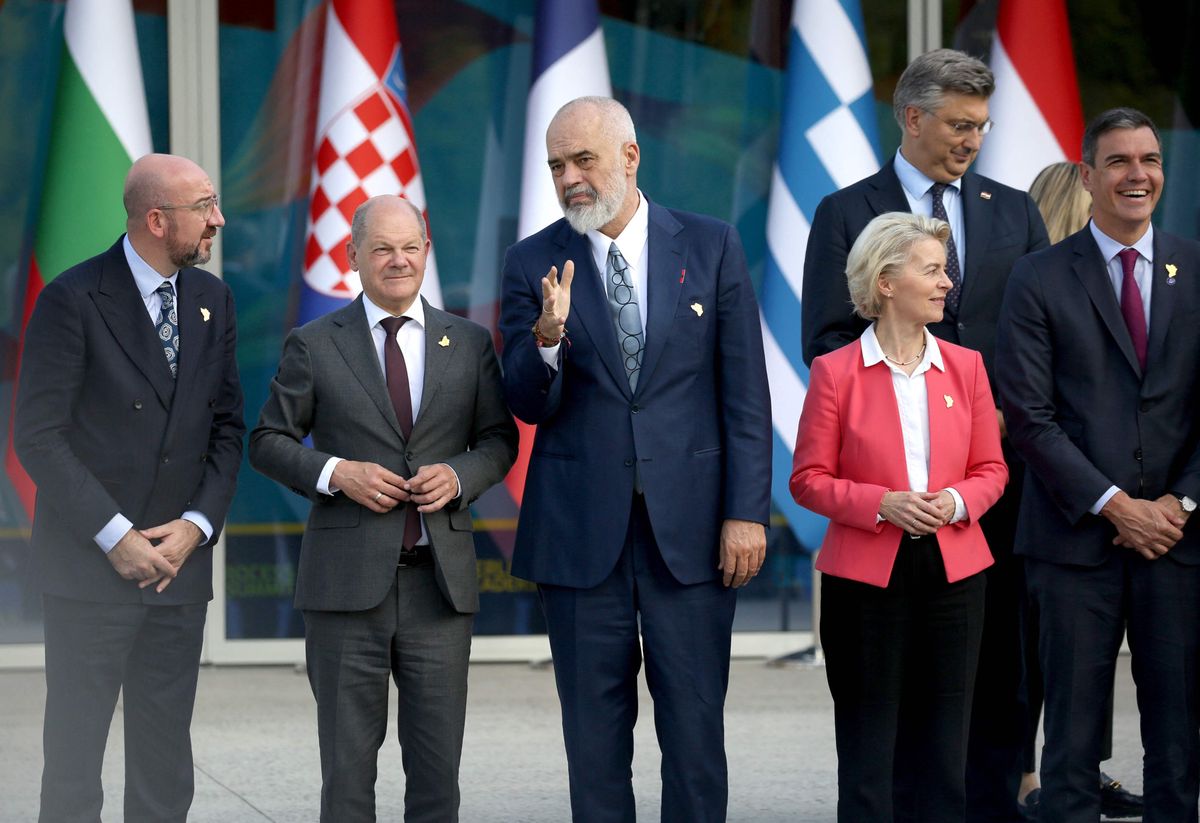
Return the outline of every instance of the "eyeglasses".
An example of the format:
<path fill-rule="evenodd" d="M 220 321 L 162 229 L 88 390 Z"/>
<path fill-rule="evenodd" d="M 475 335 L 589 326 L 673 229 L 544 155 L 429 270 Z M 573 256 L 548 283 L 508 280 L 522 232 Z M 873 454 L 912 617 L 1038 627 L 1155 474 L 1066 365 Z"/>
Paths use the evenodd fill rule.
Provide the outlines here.
<path fill-rule="evenodd" d="M 214 211 L 219 205 L 219 196 L 215 194 L 198 202 L 190 204 L 179 204 L 158 206 L 157 208 L 161 210 L 176 210 L 176 209 L 196 211 L 205 222 L 210 219 Z"/>
<path fill-rule="evenodd" d="M 928 114 L 934 117 L 944 123 L 952 129 L 955 135 L 960 137 L 965 136 L 973 131 L 977 132 L 982 136 L 988 134 L 996 123 L 990 119 L 986 120 L 982 123 L 977 123 L 965 120 L 959 121 L 950 121 L 943 118 L 934 112 L 927 110 L 923 110 Z"/>

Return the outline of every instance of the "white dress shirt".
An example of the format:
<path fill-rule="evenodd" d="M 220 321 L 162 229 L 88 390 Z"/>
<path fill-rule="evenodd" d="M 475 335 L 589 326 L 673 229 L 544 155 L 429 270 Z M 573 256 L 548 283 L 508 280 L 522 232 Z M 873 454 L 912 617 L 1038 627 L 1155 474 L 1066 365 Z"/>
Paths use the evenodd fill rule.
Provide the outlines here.
<path fill-rule="evenodd" d="M 1120 305 L 1124 271 L 1118 254 L 1125 248 L 1134 248 L 1139 254 L 1134 269 L 1134 277 L 1140 292 L 1147 333 L 1150 328 L 1151 293 L 1153 281 L 1153 226 L 1149 225 L 1141 238 L 1134 244 L 1127 246 L 1108 236 L 1097 227 L 1093 221 L 1089 221 L 1089 228 L 1105 262 L 1109 278 L 1115 292 L 1118 305 Z M 1091 508 L 1090 512 L 1097 515 L 1112 497 L 1122 489 L 1113 484 L 1101 496 Z"/>
<path fill-rule="evenodd" d="M 151 321 L 156 327 L 160 321 L 162 302 L 157 290 L 165 282 L 169 282 L 176 293 L 176 303 L 178 307 L 177 288 L 178 270 L 166 279 L 139 256 L 126 234 L 122 241 L 125 257 Z M 92 538 L 107 555 L 124 536 L 134 525 L 122 513 L 118 513 Z M 207 517 L 199 511 L 190 510 L 182 513 L 181 518 L 193 523 L 203 532 L 205 544 L 211 539 L 213 528 Z M 185 341 L 181 340 L 179 345 L 182 350 Z"/>
<path fill-rule="evenodd" d="M 944 371 L 944 366 L 936 338 L 925 329 L 925 349 L 921 359 L 911 375 L 886 359 L 875 333 L 873 322 L 864 332 L 860 339 L 864 367 L 869 368 L 882 362 L 889 368 L 899 412 L 909 487 L 914 492 L 928 492 L 929 472 L 930 436 L 927 388 L 924 374 L 932 368 Z M 954 499 L 955 510 L 950 522 L 958 522 L 966 516 L 965 504 L 958 491 L 951 487 L 946 489 Z M 877 515 L 877 522 L 883 519 L 881 515 Z"/>
<path fill-rule="evenodd" d="M 932 218 L 933 200 L 931 190 L 936 181 L 932 180 L 908 161 L 898 148 L 895 156 L 894 169 L 900 182 L 912 213 Z M 960 276 L 965 277 L 966 272 L 965 261 L 966 239 L 961 192 L 962 180 L 959 178 L 947 184 L 942 196 L 942 201 L 946 211 L 959 262 Z"/>
<path fill-rule="evenodd" d="M 423 394 L 425 363 L 425 317 L 422 300 L 418 297 L 401 316 L 410 318 L 397 331 L 396 339 L 404 358 L 408 378 L 414 426 L 417 419 Z M 381 373 L 386 377 L 385 350 L 386 333 L 380 321 L 392 315 L 372 302 L 364 291 L 362 295 L 365 313 L 372 337 Z M 318 492 L 328 495 L 336 494 L 339 490 L 331 484 L 333 471 L 342 458 L 334 456 L 328 460 L 319 477 L 316 486 Z M 429 545 L 429 540 L 423 516 L 421 522 L 421 536 L 416 545 Z M 461 491 L 456 472 L 455 481 Z"/>
<path fill-rule="evenodd" d="M 615 243 L 628 264 L 645 340 L 647 332 L 647 303 L 646 299 L 648 276 L 648 207 L 646 198 L 638 189 L 639 203 L 636 211 L 617 238 L 611 238 L 597 230 L 586 232 L 604 293 L 608 293 L 605 281 L 607 262 L 610 244 Z M 543 361 L 557 370 L 560 344 L 554 346 L 542 347 L 540 351 Z"/>

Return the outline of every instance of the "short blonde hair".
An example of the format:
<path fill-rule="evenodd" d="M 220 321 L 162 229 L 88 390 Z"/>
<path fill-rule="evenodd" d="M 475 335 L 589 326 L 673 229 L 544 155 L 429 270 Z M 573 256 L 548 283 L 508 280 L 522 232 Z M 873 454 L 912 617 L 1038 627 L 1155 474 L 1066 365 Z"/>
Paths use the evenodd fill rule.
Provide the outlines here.
<path fill-rule="evenodd" d="M 1083 188 L 1078 164 L 1063 161 L 1050 164 L 1037 174 L 1028 192 L 1037 206 L 1045 223 L 1051 244 L 1055 244 L 1080 230 L 1087 224 L 1091 210 L 1091 195 Z"/>
<path fill-rule="evenodd" d="M 904 212 L 893 212 L 880 215 L 870 221 L 857 238 L 848 254 L 846 275 L 851 299 L 855 312 L 869 321 L 880 317 L 882 299 L 877 284 L 880 276 L 898 272 L 908 263 L 914 245 L 921 240 L 928 238 L 936 239 L 944 246 L 950 235 L 950 226 L 942 220 Z"/>

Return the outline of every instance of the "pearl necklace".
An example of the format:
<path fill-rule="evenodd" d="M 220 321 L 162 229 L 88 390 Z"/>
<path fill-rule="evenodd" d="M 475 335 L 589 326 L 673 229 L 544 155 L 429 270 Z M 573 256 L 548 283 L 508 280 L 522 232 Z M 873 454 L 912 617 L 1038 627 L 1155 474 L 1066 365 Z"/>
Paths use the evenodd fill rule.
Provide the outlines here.
<path fill-rule="evenodd" d="M 919 361 L 926 349 L 927 342 L 922 345 L 920 350 L 909 360 L 902 362 L 893 359 L 885 353 L 883 355 L 886 360 L 899 367 L 906 367 Z"/>

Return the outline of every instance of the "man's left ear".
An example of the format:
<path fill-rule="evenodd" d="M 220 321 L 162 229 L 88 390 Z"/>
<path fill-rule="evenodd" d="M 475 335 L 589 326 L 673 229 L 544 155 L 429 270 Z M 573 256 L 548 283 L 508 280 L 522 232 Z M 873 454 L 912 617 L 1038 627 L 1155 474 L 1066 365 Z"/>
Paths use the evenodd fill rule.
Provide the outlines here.
<path fill-rule="evenodd" d="M 624 150 L 624 155 L 627 172 L 636 172 L 640 162 L 640 149 L 637 143 L 626 143 Z"/>

